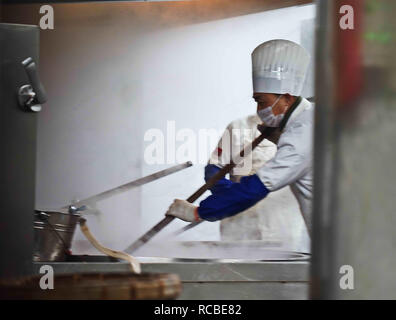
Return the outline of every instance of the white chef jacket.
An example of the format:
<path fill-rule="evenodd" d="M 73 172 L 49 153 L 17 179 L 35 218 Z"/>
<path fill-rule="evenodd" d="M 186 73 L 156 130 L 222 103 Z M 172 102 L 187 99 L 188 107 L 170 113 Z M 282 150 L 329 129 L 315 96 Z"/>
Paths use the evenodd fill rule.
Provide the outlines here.
<path fill-rule="evenodd" d="M 270 194 L 266 198 L 259 202 L 254 206 L 235 216 L 224 219 L 220 221 L 220 231 L 222 240 L 258 240 L 265 241 L 269 246 L 280 247 L 289 250 L 309 252 L 309 240 L 304 223 L 298 211 L 298 205 L 288 187 Z M 231 139 L 231 143 L 221 143 L 221 140 L 211 156 L 209 163 L 222 167 L 229 163 L 229 154 L 239 154 L 243 147 L 249 144 L 257 137 L 261 134 L 257 128 L 257 125 L 262 123 L 258 116 L 254 114 L 241 119 L 236 120 L 230 123 L 224 133 L 222 139 Z M 243 176 L 254 174 L 276 155 L 277 149 L 276 145 L 265 138 L 253 151 L 249 157 L 245 158 L 245 161 L 252 164 L 251 168 L 244 164 L 239 168 L 233 170 L 230 175 L 231 180 L 237 181 Z M 298 108 L 292 113 L 299 112 Z M 222 150 L 219 155 L 219 148 Z"/>
<path fill-rule="evenodd" d="M 310 234 L 312 225 L 311 220 L 312 199 L 313 177 L 312 167 L 313 149 L 313 137 L 314 105 L 305 99 L 303 99 L 293 112 L 286 124 L 277 144 L 278 149 L 274 157 L 257 170 L 257 175 L 266 187 L 272 192 L 289 185 L 298 202 L 306 224 Z"/>

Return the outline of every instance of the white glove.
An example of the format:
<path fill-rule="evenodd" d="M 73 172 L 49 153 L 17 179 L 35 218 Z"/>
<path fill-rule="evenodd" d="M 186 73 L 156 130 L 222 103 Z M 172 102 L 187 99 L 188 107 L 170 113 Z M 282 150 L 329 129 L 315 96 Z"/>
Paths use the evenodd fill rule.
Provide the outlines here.
<path fill-rule="evenodd" d="M 184 200 L 176 199 L 174 201 L 166 213 L 166 215 L 168 215 L 176 217 L 184 221 L 191 222 L 199 221 L 200 219 L 198 215 L 197 209 L 198 207 Z"/>

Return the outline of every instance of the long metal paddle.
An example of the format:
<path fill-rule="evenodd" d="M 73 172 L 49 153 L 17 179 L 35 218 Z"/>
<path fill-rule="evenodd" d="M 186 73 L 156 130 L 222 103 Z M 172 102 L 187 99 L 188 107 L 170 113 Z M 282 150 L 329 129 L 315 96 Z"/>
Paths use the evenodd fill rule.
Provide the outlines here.
<path fill-rule="evenodd" d="M 185 201 L 192 203 L 195 202 L 200 196 L 213 186 L 228 173 L 238 164 L 242 161 L 244 157 L 248 155 L 252 150 L 266 138 L 267 138 L 273 133 L 276 128 L 266 127 L 262 129 L 260 136 L 256 138 L 253 142 L 241 151 L 238 158 L 230 161 L 230 163 L 225 166 L 213 176 L 201 187 Z M 171 222 L 176 218 L 173 216 L 165 216 L 162 220 L 153 227 L 137 240 L 125 249 L 124 251 L 128 253 L 132 253 L 146 243 L 159 232 Z M 199 223 L 193 223 L 187 226 L 186 225 L 187 230 L 197 225 Z"/>

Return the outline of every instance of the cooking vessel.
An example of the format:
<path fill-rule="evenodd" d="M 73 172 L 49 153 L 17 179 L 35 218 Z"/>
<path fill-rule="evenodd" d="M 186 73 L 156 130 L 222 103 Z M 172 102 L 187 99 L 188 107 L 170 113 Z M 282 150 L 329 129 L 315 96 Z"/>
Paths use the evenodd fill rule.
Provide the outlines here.
<path fill-rule="evenodd" d="M 136 251 L 135 256 L 139 258 L 141 262 L 145 262 L 152 257 L 166 259 L 172 259 L 172 261 L 201 262 L 225 262 L 248 261 L 306 261 L 311 257 L 308 253 L 279 250 L 268 246 L 268 244 L 262 241 L 156 241 L 147 244 Z"/>
<path fill-rule="evenodd" d="M 75 230 L 81 216 L 81 215 L 76 212 L 70 212 L 66 210 L 52 211 L 42 211 L 36 210 L 34 214 L 34 244 L 33 261 L 65 261 L 66 255 L 70 253 L 70 248 Z"/>

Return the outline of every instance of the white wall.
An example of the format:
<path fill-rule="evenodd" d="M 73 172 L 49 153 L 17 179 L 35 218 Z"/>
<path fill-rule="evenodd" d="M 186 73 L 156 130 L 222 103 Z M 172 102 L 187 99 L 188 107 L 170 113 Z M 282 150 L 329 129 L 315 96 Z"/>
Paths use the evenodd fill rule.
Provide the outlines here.
<path fill-rule="evenodd" d="M 301 21 L 314 18 L 315 9 L 313 5 L 290 8 L 183 26 L 168 21 L 166 28 L 150 20 L 136 19 L 126 13 L 122 4 L 101 4 L 102 10 L 96 12 L 94 7 L 86 12 L 87 19 L 80 12 L 74 20 L 69 6 L 56 8 L 62 17 L 62 8 L 69 8 L 54 32 L 42 32 L 41 63 L 42 80 L 48 92 L 49 100 L 39 118 L 37 193 L 37 207 L 58 207 L 74 199 L 80 199 L 165 168 L 173 164 L 147 165 L 143 158 L 144 150 L 151 143 L 143 141 L 144 133 L 151 128 L 158 128 L 166 132 L 167 121 L 175 120 L 176 129 L 189 128 L 196 132 L 202 128 L 213 128 L 221 132 L 231 120 L 255 112 L 255 105 L 252 99 L 250 53 L 261 42 L 275 38 L 283 38 L 298 42 L 301 38 Z M 101 214 L 88 214 L 88 225 L 102 243 L 115 249 L 123 249 L 162 218 L 167 208 L 175 197 L 186 198 L 203 184 L 203 165 L 198 165 L 98 204 Z M 219 236 L 217 223 L 205 223 L 179 239 L 217 240 Z M 73 253 L 96 253 L 78 231 L 73 246 Z M 181 222 L 173 222 L 163 233 L 164 234 L 185 224 Z M 128 10 L 134 7 L 128 3 Z"/>

